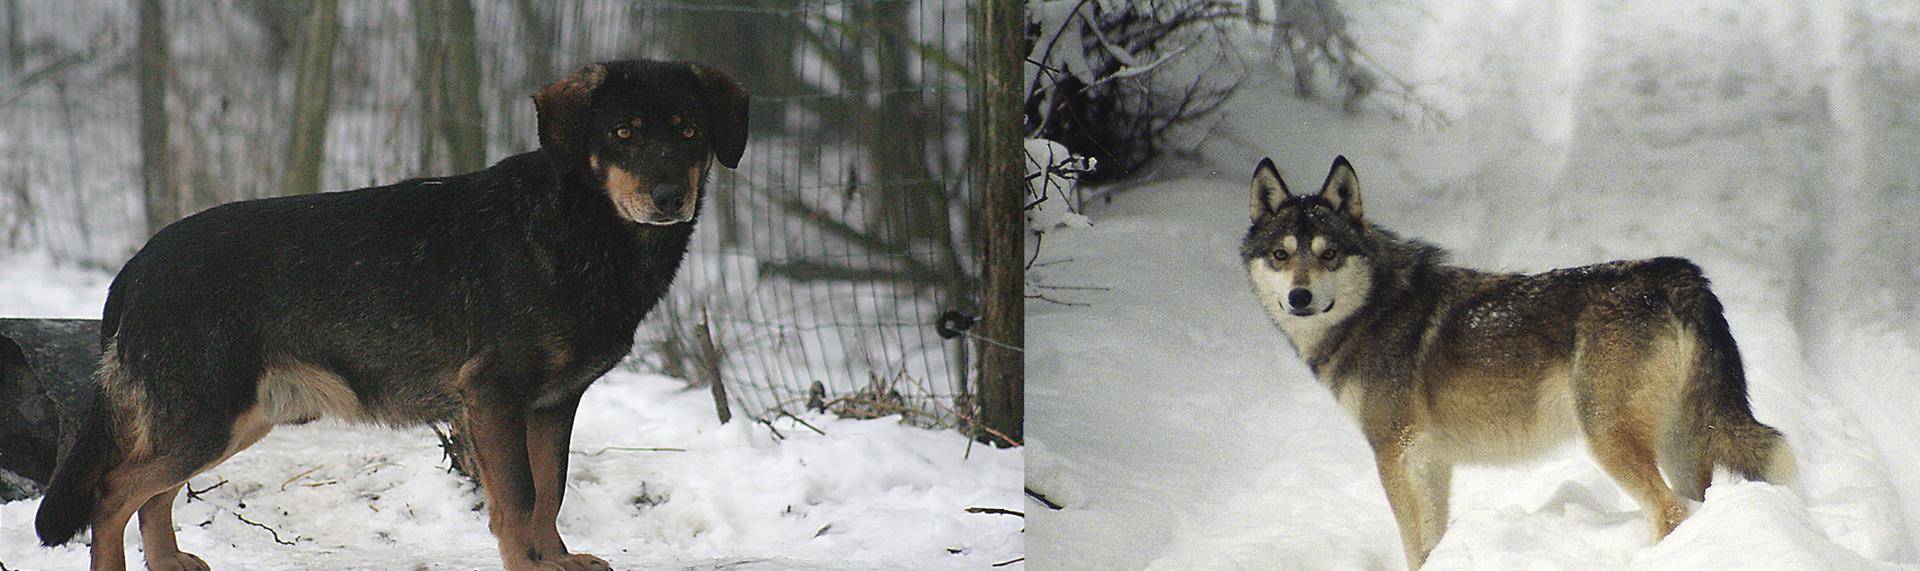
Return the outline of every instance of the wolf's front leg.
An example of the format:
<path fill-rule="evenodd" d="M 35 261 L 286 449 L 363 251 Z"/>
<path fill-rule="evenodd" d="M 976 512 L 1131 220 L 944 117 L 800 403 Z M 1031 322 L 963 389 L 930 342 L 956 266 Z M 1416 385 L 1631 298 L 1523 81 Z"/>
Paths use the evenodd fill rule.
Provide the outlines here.
<path fill-rule="evenodd" d="M 1436 462 L 1422 451 L 1417 438 L 1407 429 L 1393 431 L 1392 437 L 1373 439 L 1377 469 L 1398 527 L 1408 569 L 1419 569 L 1444 532 L 1446 521 L 1447 488 L 1450 484 L 1451 466 Z"/>

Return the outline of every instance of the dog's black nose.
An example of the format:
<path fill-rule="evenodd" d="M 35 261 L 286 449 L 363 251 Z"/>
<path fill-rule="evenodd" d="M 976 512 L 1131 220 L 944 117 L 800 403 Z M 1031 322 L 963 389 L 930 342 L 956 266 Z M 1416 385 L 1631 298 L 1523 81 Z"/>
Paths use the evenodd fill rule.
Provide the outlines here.
<path fill-rule="evenodd" d="M 1288 303 L 1295 309 L 1304 309 L 1312 302 L 1312 295 L 1310 291 L 1303 288 L 1295 288 L 1288 293 Z"/>
<path fill-rule="evenodd" d="M 679 211 L 687 194 L 685 186 L 676 184 L 664 183 L 656 186 L 652 192 L 653 201 L 659 210 L 668 212 Z"/>

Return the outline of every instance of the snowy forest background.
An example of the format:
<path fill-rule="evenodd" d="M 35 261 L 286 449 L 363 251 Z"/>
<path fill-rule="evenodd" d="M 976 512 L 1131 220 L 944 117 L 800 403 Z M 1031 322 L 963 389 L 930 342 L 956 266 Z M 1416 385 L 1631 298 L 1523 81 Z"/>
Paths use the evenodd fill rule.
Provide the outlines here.
<path fill-rule="evenodd" d="M 1036 568 L 1392 568 L 1401 565 L 1396 531 L 1362 437 L 1296 358 L 1253 298 L 1237 254 L 1253 165 L 1272 156 L 1295 189 L 1309 192 L 1341 153 L 1358 168 L 1369 220 L 1450 249 L 1454 263 L 1480 269 L 1533 272 L 1622 258 L 1680 255 L 1702 264 L 1721 296 L 1747 362 L 1755 414 L 1786 432 L 1800 458 L 1802 481 L 1790 488 L 1736 482 L 1723 473 L 1690 520 L 1656 546 L 1634 504 L 1574 445 L 1536 463 L 1463 469 L 1454 479 L 1452 523 L 1428 568 L 1888 568 L 1920 562 L 1920 420 L 1920 157 L 1920 5 L 1886 1 L 1476 1 L 1184 0 L 1148 2 L 1058 0 L 1033 3 L 1027 126 L 1035 258 L 1028 271 L 1029 371 L 1028 481 Z"/>

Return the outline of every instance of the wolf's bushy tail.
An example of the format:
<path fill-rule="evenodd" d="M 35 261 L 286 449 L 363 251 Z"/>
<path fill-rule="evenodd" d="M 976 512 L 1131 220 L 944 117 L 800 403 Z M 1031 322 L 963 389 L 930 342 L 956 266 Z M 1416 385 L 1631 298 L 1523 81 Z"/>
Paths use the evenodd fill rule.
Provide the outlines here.
<path fill-rule="evenodd" d="M 84 416 L 74 443 L 59 460 L 36 515 L 36 531 L 43 546 L 54 546 L 68 542 L 82 529 L 89 525 L 97 508 L 100 479 L 109 460 L 115 454 L 109 405 L 103 390 L 97 388 L 93 404 L 83 412 Z"/>
<path fill-rule="evenodd" d="M 1674 491 L 1685 498 L 1702 501 L 1715 464 L 1723 465 L 1749 479 L 1781 484 L 1791 482 L 1797 469 L 1792 451 L 1779 431 L 1755 420 L 1749 406 L 1743 362 L 1723 313 L 1724 308 L 1697 266 L 1681 258 L 1659 258 L 1654 263 L 1670 265 L 1667 292 L 1684 335 L 1693 335 L 1697 349 L 1687 367 L 1678 422 L 1669 436 L 1668 472 L 1674 481 Z"/>

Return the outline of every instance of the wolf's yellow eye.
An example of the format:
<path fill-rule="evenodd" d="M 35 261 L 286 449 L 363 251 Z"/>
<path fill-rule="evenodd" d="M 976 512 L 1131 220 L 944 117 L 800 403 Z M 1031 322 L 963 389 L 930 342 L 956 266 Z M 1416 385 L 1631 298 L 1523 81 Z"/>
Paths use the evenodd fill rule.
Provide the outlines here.
<path fill-rule="evenodd" d="M 634 133 L 631 128 L 623 126 L 615 130 L 614 135 L 621 140 L 632 140 Z"/>
<path fill-rule="evenodd" d="M 683 128 L 681 133 L 683 138 L 690 139 L 695 138 L 699 132 L 692 126 L 688 126 Z"/>
<path fill-rule="evenodd" d="M 1332 261 L 1338 257 L 1338 253 L 1337 249 L 1329 247 L 1318 256 L 1325 261 Z"/>

